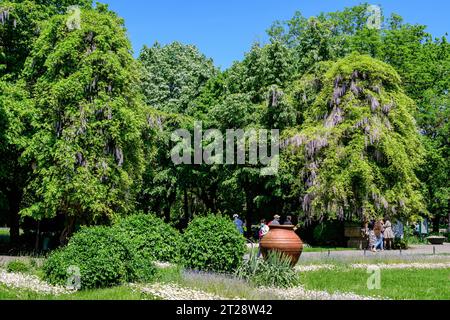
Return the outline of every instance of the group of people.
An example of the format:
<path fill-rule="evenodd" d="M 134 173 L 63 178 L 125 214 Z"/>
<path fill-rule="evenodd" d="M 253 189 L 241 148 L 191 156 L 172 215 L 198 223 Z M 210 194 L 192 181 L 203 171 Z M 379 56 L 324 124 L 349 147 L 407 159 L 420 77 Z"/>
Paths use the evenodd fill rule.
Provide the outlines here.
<path fill-rule="evenodd" d="M 281 221 L 281 217 L 280 215 L 276 215 L 272 218 L 274 219 L 268 223 L 267 223 L 266 219 L 262 219 L 258 227 L 258 234 L 259 244 L 263 238 L 270 230 L 270 226 L 273 225 L 293 225 L 292 218 L 292 216 L 287 216 L 283 223 Z M 243 222 L 240 218 L 238 214 L 233 215 L 234 223 L 238 231 L 242 234 L 244 234 L 245 222 Z M 261 249 L 259 249 L 258 256 L 259 258 L 261 254 Z"/>
<path fill-rule="evenodd" d="M 372 252 L 383 251 L 386 249 L 389 250 L 393 249 L 393 244 L 395 236 L 393 231 L 392 224 L 387 216 L 383 219 L 379 220 L 373 220 L 366 224 L 366 234 L 368 238 L 368 247 Z"/>
<path fill-rule="evenodd" d="M 397 226 L 394 234 L 392 223 L 387 216 L 383 219 L 369 221 L 365 226 L 365 232 L 368 239 L 368 249 L 374 252 L 394 249 L 393 248 L 394 240 L 398 232 L 398 237 L 402 237 L 403 230 Z M 281 220 L 281 216 L 276 214 L 268 224 L 265 218 L 261 220 L 258 229 L 259 243 L 269 231 L 271 225 L 293 225 L 292 217 L 288 215 L 282 224 Z M 236 227 L 241 234 L 244 234 L 245 223 L 238 217 L 240 216 L 236 214 L 233 216 Z"/>
<path fill-rule="evenodd" d="M 263 236 L 269 232 L 269 226 L 272 225 L 293 225 L 292 218 L 291 216 L 287 216 L 283 223 L 281 223 L 281 216 L 279 215 L 275 215 L 273 219 L 273 220 L 268 223 L 267 223 L 265 219 L 260 220 L 260 224 L 258 230 L 258 236 L 261 240 Z M 233 215 L 234 223 L 238 231 L 242 234 L 244 234 L 245 228 L 245 222 L 241 220 L 238 214 Z"/>

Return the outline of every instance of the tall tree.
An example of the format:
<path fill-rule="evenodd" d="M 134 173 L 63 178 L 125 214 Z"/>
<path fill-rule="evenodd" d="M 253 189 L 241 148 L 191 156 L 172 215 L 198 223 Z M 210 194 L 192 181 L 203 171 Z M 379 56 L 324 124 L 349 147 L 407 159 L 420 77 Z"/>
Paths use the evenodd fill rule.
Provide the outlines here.
<path fill-rule="evenodd" d="M 302 209 L 308 219 L 326 217 L 346 219 L 366 219 L 384 215 L 411 218 L 425 211 L 419 181 L 416 176 L 418 165 L 422 163 L 423 151 L 417 126 L 413 117 L 416 108 L 414 102 L 403 93 L 399 76 L 392 67 L 366 56 L 352 55 L 335 63 L 322 78 L 322 88 L 314 102 L 305 112 L 305 121 L 299 130 L 292 129 L 287 131 L 285 145 L 290 152 L 284 152 L 288 163 L 298 162 L 297 172 L 298 178 L 303 184 Z"/>
<path fill-rule="evenodd" d="M 13 246 L 17 245 L 19 240 L 19 227 L 20 219 L 19 214 L 23 191 L 29 173 L 32 168 L 21 161 L 21 154 L 27 144 L 27 138 L 30 132 L 30 123 L 33 102 L 25 88 L 25 84 L 21 81 L 13 83 L 0 80 L 0 156 L 2 160 L 0 166 L 0 198 L 4 201 L 0 201 L 0 214 L 10 228 L 10 241 Z"/>
<path fill-rule="evenodd" d="M 25 202 L 20 214 L 38 219 L 51 218 L 61 214 L 66 217 L 67 225 L 62 238 L 71 233 L 76 220 L 80 223 L 105 222 L 115 215 L 130 212 L 135 207 L 135 196 L 139 189 L 143 164 L 143 155 L 141 135 L 142 119 L 139 90 L 139 69 L 131 54 L 131 49 L 122 20 L 101 4 L 94 10 L 82 10 L 80 27 L 70 28 L 67 24 L 68 15 L 60 15 L 52 18 L 35 43 L 30 57 L 27 61 L 24 74 L 35 101 L 32 123 L 33 133 L 23 154 L 24 159 L 32 164 L 33 172 L 25 191 Z"/>
<path fill-rule="evenodd" d="M 39 35 L 46 21 L 52 16 L 66 12 L 70 6 L 78 6 L 81 8 L 89 8 L 93 0 L 5 0 L 0 1 L 0 77 L 4 75 L 15 78 L 19 77 L 23 68 L 25 61 L 29 55 L 35 41 Z"/>
<path fill-rule="evenodd" d="M 143 66 L 143 74 L 142 85 L 146 101 L 148 105 L 160 110 L 171 113 L 187 113 L 190 102 L 199 96 L 201 90 L 208 80 L 215 75 L 217 71 L 214 66 L 212 61 L 201 54 L 195 46 L 185 45 L 175 42 L 162 47 L 157 43 L 152 47 L 144 46 L 140 54 L 139 60 Z"/>

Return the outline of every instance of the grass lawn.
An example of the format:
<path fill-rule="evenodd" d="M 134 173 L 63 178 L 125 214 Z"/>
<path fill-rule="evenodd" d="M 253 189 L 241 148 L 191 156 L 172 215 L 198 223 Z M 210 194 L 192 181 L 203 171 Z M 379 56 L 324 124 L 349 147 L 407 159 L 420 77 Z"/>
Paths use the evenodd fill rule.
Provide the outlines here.
<path fill-rule="evenodd" d="M 301 282 L 307 289 L 316 290 L 324 290 L 330 292 L 353 292 L 360 295 L 371 296 L 378 296 L 398 300 L 405 299 L 446 300 L 450 299 L 450 269 L 437 269 L 421 270 L 407 269 L 381 270 L 381 289 L 377 290 L 369 290 L 367 287 L 367 281 L 370 275 L 363 269 L 345 269 L 341 268 L 336 270 L 323 270 L 311 272 L 305 272 L 301 274 Z"/>

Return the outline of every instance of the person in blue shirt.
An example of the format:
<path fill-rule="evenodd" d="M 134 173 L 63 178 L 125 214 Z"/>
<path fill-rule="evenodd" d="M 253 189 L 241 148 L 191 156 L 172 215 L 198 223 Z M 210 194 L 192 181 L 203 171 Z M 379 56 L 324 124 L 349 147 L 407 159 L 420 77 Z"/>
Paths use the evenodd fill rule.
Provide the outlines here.
<path fill-rule="evenodd" d="M 236 226 L 236 227 L 240 233 L 241 234 L 243 235 L 244 233 L 244 225 L 243 221 L 238 217 L 240 216 L 236 214 L 232 217 L 234 218 L 234 223 Z"/>

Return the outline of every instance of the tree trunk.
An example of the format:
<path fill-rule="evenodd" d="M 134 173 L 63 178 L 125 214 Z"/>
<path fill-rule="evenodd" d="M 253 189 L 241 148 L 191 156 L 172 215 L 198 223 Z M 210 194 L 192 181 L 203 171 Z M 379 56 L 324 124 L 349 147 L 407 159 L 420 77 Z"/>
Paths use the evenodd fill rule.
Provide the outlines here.
<path fill-rule="evenodd" d="M 183 229 L 187 227 L 189 223 L 189 214 L 188 197 L 188 193 L 186 187 L 183 191 L 183 211 L 184 211 L 182 227 Z"/>
<path fill-rule="evenodd" d="M 35 252 L 37 253 L 39 249 L 40 228 L 40 221 L 37 221 L 37 226 L 35 242 Z"/>
<path fill-rule="evenodd" d="M 60 236 L 60 244 L 63 245 L 67 244 L 69 237 L 73 234 L 75 227 L 75 218 L 73 217 L 68 217 L 67 219 L 66 217 L 67 223 L 65 227 Z"/>
<path fill-rule="evenodd" d="M 250 238 L 252 236 L 252 232 L 251 228 L 252 224 L 252 221 L 254 214 L 253 196 L 252 196 L 251 192 L 246 192 L 246 226 L 247 230 L 246 237 Z"/>
<path fill-rule="evenodd" d="M 163 213 L 164 211 L 164 218 L 166 223 L 169 223 L 170 221 L 171 216 L 170 213 L 171 208 L 170 205 L 166 205 L 164 208 Z"/>
<path fill-rule="evenodd" d="M 441 216 L 437 215 L 433 218 L 433 232 L 434 232 L 438 233 L 439 231 L 440 221 L 440 217 Z"/>
<path fill-rule="evenodd" d="M 449 202 L 448 211 L 449 209 L 448 216 L 448 231 L 450 234 L 450 200 Z"/>
<path fill-rule="evenodd" d="M 16 248 L 19 244 L 20 230 L 20 224 L 19 207 L 18 205 L 10 203 L 10 217 L 9 221 L 10 235 L 10 243 L 12 248 Z"/>
<path fill-rule="evenodd" d="M 22 197 L 20 190 L 14 186 L 11 190 L 8 195 L 9 215 L 10 240 L 11 248 L 15 248 L 19 245 L 20 227 L 20 218 L 19 214 L 21 197 Z"/>

